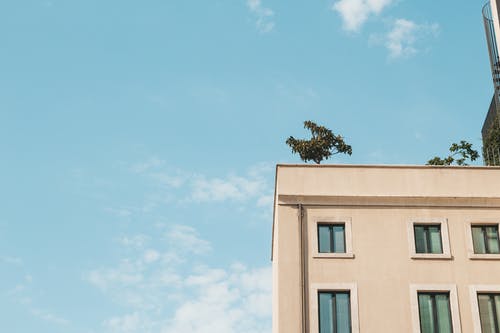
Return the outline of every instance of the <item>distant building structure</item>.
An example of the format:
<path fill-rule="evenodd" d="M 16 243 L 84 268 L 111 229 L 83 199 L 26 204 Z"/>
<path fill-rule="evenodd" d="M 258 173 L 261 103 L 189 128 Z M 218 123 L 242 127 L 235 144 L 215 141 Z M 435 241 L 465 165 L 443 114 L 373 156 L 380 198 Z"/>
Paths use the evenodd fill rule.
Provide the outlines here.
<path fill-rule="evenodd" d="M 500 44 L 500 0 L 491 0 L 483 6 L 483 20 L 485 28 L 488 49 L 494 89 L 494 93 L 482 128 L 483 152 L 483 158 L 486 165 L 500 165 L 500 143 L 498 142 L 491 144 L 489 136 L 494 126 L 500 124 L 500 60 L 498 47 Z"/>

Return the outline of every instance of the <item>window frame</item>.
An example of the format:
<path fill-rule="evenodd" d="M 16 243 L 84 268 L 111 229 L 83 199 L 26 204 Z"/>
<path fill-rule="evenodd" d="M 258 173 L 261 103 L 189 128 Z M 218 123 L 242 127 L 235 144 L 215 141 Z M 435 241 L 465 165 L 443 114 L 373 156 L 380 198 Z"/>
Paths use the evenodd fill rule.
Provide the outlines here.
<path fill-rule="evenodd" d="M 448 222 L 446 218 L 412 218 L 407 221 L 407 228 L 408 242 L 410 258 L 415 259 L 437 259 L 448 260 L 452 259 L 450 247 L 449 233 L 448 228 Z M 415 225 L 439 225 L 440 227 L 442 253 L 418 253 L 416 252 Z"/>
<path fill-rule="evenodd" d="M 500 244 L 500 224 L 498 219 L 476 219 L 472 221 L 472 220 L 467 221 L 466 226 L 466 238 L 468 255 L 469 259 L 474 260 L 500 260 L 500 254 L 490 253 L 475 253 L 474 248 L 472 228 L 474 226 L 496 226 L 499 234 L 499 246 Z"/>
<path fill-rule="evenodd" d="M 325 253 L 346 253 L 346 236 L 345 223 L 329 223 L 321 222 L 317 224 L 318 249 L 318 253 L 324 254 Z M 320 230 L 321 226 L 327 226 L 329 230 L 329 232 L 330 250 L 335 249 L 336 245 L 335 237 L 334 232 L 334 228 L 337 227 L 341 226 L 343 229 L 343 235 L 342 239 L 344 251 L 342 252 L 329 251 L 327 252 L 320 252 L 320 236 L 319 238 Z"/>
<path fill-rule="evenodd" d="M 413 333 L 421 333 L 420 319 L 418 295 L 420 293 L 449 293 L 450 308 L 453 333 L 461 333 L 460 313 L 459 310 L 457 290 L 456 285 L 452 284 L 432 284 L 428 285 L 414 284 L 410 284 L 410 298 L 412 317 L 412 323 Z"/>
<path fill-rule="evenodd" d="M 480 316 L 478 296 L 480 294 L 500 294 L 500 285 L 469 285 L 470 296 L 470 300 L 472 313 L 472 319 L 473 323 L 474 333 L 482 333 Z M 500 318 L 499 319 L 500 322 Z"/>
<path fill-rule="evenodd" d="M 312 218 L 312 223 L 309 224 L 309 228 L 308 232 L 310 236 L 309 239 L 309 251 L 313 258 L 329 258 L 350 259 L 354 258 L 352 243 L 352 222 L 350 217 L 332 217 L 316 216 Z M 344 232 L 345 252 L 333 252 L 323 253 L 319 252 L 318 226 L 323 224 L 324 225 L 344 225 Z"/>
<path fill-rule="evenodd" d="M 309 333 L 319 333 L 319 306 L 318 298 L 320 292 L 349 292 L 350 296 L 350 304 L 351 326 L 351 333 L 359 333 L 359 324 L 358 301 L 357 283 L 316 283 L 311 285 L 310 289 L 309 312 Z"/>

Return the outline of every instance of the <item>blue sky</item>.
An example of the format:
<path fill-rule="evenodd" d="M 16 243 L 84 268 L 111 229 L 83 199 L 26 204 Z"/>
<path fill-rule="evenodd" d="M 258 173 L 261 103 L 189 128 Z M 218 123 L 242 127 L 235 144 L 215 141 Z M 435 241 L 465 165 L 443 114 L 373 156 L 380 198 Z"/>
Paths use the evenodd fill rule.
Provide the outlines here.
<path fill-rule="evenodd" d="M 336 156 L 330 163 L 422 164 L 435 155 L 444 155 L 451 143 L 465 138 L 480 149 L 480 129 L 493 92 L 481 15 L 482 1 L 337 0 L 320 1 L 234 0 L 192 1 L 4 0 L 0 2 L 0 196 L 0 332 L 74 333 L 155 332 L 170 333 L 270 333 L 271 295 L 270 247 L 274 164 L 300 162 L 283 142 L 289 136 L 307 136 L 301 122 L 311 119 L 343 135 L 353 147 L 352 157 Z"/>

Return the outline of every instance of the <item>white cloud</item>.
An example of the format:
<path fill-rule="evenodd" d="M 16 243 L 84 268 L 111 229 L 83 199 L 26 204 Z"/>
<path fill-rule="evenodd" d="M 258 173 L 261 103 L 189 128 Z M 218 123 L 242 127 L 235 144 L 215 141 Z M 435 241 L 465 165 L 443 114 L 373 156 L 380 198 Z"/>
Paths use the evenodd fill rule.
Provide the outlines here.
<path fill-rule="evenodd" d="M 150 237 L 142 234 L 137 234 L 139 235 L 127 236 L 123 236 L 118 238 L 118 242 L 122 245 L 128 247 L 141 248 L 149 241 Z"/>
<path fill-rule="evenodd" d="M 195 288 L 195 297 L 183 301 L 177 309 L 169 323 L 162 333 L 231 333 L 235 332 L 244 333 L 271 333 L 270 325 L 271 303 L 271 271 L 270 266 L 252 270 L 245 269 L 216 270 L 208 268 L 197 275 L 189 277 L 187 283 Z"/>
<path fill-rule="evenodd" d="M 21 305 L 26 311 L 26 312 L 39 319 L 50 324 L 61 326 L 65 326 L 70 324 L 69 320 L 65 318 L 39 306 L 33 296 L 40 293 L 39 291 L 35 291 L 33 282 L 34 280 L 33 276 L 29 274 L 25 274 L 22 278 L 18 279 L 21 281 L 16 286 L 7 292 L 7 295 L 12 298 L 13 301 Z"/>
<path fill-rule="evenodd" d="M 211 251 L 211 246 L 210 242 L 200 238 L 197 232 L 194 228 L 184 225 L 175 225 L 168 231 L 167 236 L 167 240 L 174 246 L 185 253 L 203 254 Z"/>
<path fill-rule="evenodd" d="M 271 32 L 274 28 L 275 24 L 273 20 L 274 14 L 273 10 L 264 6 L 263 5 L 261 0 L 247 0 L 246 2 L 247 6 L 252 13 L 256 16 L 256 26 L 259 32 L 264 33 Z"/>
<path fill-rule="evenodd" d="M 34 308 L 29 311 L 34 315 L 34 316 L 46 322 L 58 325 L 66 325 L 70 324 L 69 320 L 66 319 L 56 315 L 50 312 L 36 308 Z"/>
<path fill-rule="evenodd" d="M 152 263 L 156 261 L 160 258 L 160 254 L 159 252 L 155 250 L 149 249 L 144 254 L 144 261 L 149 264 L 150 263 Z"/>
<path fill-rule="evenodd" d="M 0 263 L 4 263 L 6 264 L 19 266 L 23 264 L 23 262 L 21 258 L 9 256 L 0 256 Z"/>
<path fill-rule="evenodd" d="M 105 211 L 117 217 L 121 217 L 123 218 L 130 217 L 133 213 L 131 209 L 129 208 L 122 207 L 118 208 L 109 207 L 105 208 Z"/>
<path fill-rule="evenodd" d="M 412 21 L 404 19 L 395 20 L 391 29 L 384 38 L 384 46 L 388 49 L 390 58 L 395 58 L 408 57 L 414 55 L 419 51 L 417 47 L 417 42 L 422 39 L 430 35 L 432 36 L 436 36 L 439 30 L 439 24 L 418 24 Z"/>
<path fill-rule="evenodd" d="M 130 260 L 122 260 L 120 264 L 117 268 L 103 269 L 97 269 L 89 272 L 86 277 L 87 281 L 104 291 L 119 286 L 130 286 L 135 285 L 142 281 L 143 279 L 141 264 Z"/>
<path fill-rule="evenodd" d="M 190 260 L 170 261 L 158 260 L 156 253 L 163 252 L 155 249 L 154 261 L 146 264 L 146 252 L 140 248 L 126 247 L 134 253 L 127 259 L 122 259 L 115 268 L 91 270 L 86 276 L 87 281 L 120 305 L 124 312 L 113 316 L 102 322 L 103 329 L 110 332 L 127 333 L 271 333 L 271 267 L 267 266 L 259 268 L 251 269 L 239 263 L 234 264 L 228 268 L 212 267 L 202 264 L 197 264 L 197 255 L 203 251 L 187 252 L 172 241 L 183 242 L 197 248 L 204 248 L 204 252 L 211 247 L 209 242 L 200 238 L 196 230 L 189 227 L 177 226 L 168 232 L 166 250 L 162 253 L 169 253 Z"/>
<path fill-rule="evenodd" d="M 175 174 L 163 172 L 155 172 L 157 173 L 152 173 L 150 174 L 151 178 L 152 178 L 160 183 L 169 187 L 178 188 L 182 186 L 185 182 L 186 180 L 186 176 L 181 174 Z"/>
<path fill-rule="evenodd" d="M 164 161 L 155 156 L 153 156 L 146 160 L 146 161 L 134 164 L 131 168 L 132 172 L 141 174 L 152 169 L 155 169 L 164 165 L 165 163 Z"/>
<path fill-rule="evenodd" d="M 178 169 L 165 167 L 165 163 L 158 158 L 152 157 L 144 162 L 137 163 L 128 169 L 140 177 L 145 177 L 147 181 L 146 188 L 149 193 L 143 194 L 144 203 L 137 205 L 126 205 L 117 208 L 111 207 L 106 208 L 106 211 L 118 217 L 125 218 L 144 213 L 149 213 L 167 203 L 178 202 L 178 203 L 193 202 L 199 203 L 232 201 L 240 203 L 245 203 L 251 200 L 255 202 L 258 207 L 262 207 L 269 202 L 269 197 L 272 193 L 273 189 L 271 178 L 275 165 L 260 163 L 250 167 L 246 174 L 242 175 L 231 174 L 223 176 L 210 177 L 206 175 Z"/>
<path fill-rule="evenodd" d="M 393 0 L 339 0 L 333 4 L 332 9 L 341 15 L 343 22 L 343 28 L 346 30 L 355 32 L 360 30 L 363 25 L 371 15 L 379 15 L 383 10 L 385 8 L 393 2 Z"/>
<path fill-rule="evenodd" d="M 137 332 L 141 329 L 145 329 L 144 325 L 145 326 L 138 313 L 133 313 L 128 315 L 113 317 L 105 321 L 104 324 L 105 327 L 113 332 Z"/>
<path fill-rule="evenodd" d="M 251 167 L 245 176 L 231 175 L 224 177 L 207 178 L 205 175 L 199 175 L 192 177 L 191 184 L 191 190 L 190 199 L 199 202 L 245 201 L 251 199 L 259 200 L 263 197 L 269 196 L 273 190 L 272 185 L 267 179 L 272 173 L 273 168 L 269 164 L 261 163 Z"/>
<path fill-rule="evenodd" d="M 266 185 L 263 179 L 259 178 L 248 178 L 237 176 L 230 176 L 225 179 L 217 178 L 208 179 L 203 176 L 197 176 L 192 183 L 192 188 L 191 199 L 198 202 L 222 201 L 231 200 L 245 200 L 251 197 L 255 197 L 265 189 Z"/>
<path fill-rule="evenodd" d="M 263 207 L 272 209 L 273 207 L 274 199 L 274 195 L 264 195 L 266 196 L 261 196 L 257 201 L 257 206 L 259 207 Z"/>

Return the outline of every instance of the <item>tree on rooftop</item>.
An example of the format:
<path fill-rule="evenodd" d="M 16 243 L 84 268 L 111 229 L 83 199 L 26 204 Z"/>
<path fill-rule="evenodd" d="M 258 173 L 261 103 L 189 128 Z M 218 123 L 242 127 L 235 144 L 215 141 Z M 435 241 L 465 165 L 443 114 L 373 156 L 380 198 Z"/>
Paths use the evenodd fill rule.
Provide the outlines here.
<path fill-rule="evenodd" d="M 464 166 L 468 165 L 467 160 L 474 161 L 479 157 L 479 153 L 472 148 L 472 144 L 466 141 L 462 140 L 459 144 L 454 143 L 450 146 L 449 150 L 451 154 L 445 158 L 441 158 L 437 156 L 428 161 L 426 165 L 441 165 L 448 166 L 454 163 L 457 165 Z"/>
<path fill-rule="evenodd" d="M 340 135 L 336 135 L 329 129 L 323 126 L 320 126 L 311 121 L 304 121 L 304 128 L 310 130 L 312 138 L 308 140 L 302 139 L 295 139 L 292 135 L 286 140 L 286 144 L 290 146 L 293 153 L 298 153 L 304 162 L 313 161 L 319 165 L 323 159 L 327 159 L 331 156 L 341 153 L 350 155 L 352 154 L 352 150 L 351 146 L 345 143 L 344 138 Z"/>

